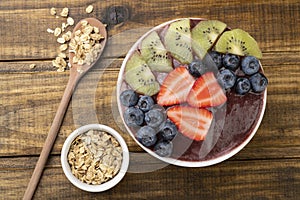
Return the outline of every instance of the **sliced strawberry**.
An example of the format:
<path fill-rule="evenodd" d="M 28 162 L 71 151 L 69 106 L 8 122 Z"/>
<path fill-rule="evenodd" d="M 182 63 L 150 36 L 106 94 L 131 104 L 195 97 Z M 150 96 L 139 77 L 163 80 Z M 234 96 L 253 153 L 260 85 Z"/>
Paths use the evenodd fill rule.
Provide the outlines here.
<path fill-rule="evenodd" d="M 169 108 L 167 111 L 167 115 L 169 119 L 175 123 L 180 132 L 189 138 L 197 141 L 204 140 L 210 127 L 213 118 L 213 114 L 209 111 L 206 109 L 202 108 L 198 108 L 187 106 L 181 106 L 177 105 L 179 106 L 174 106 Z"/>
<path fill-rule="evenodd" d="M 195 81 L 195 80 L 184 66 L 180 66 L 182 67 L 178 67 L 169 73 L 163 82 L 157 97 L 157 103 L 160 105 L 165 106 L 177 104 L 184 102 L 186 102 L 188 94 L 193 85 Z"/>
<path fill-rule="evenodd" d="M 214 72 L 207 72 L 197 79 L 188 95 L 187 100 L 187 102 L 191 105 L 195 107 L 209 107 L 221 105 L 227 101 L 227 98 L 218 82 L 213 73 Z"/>

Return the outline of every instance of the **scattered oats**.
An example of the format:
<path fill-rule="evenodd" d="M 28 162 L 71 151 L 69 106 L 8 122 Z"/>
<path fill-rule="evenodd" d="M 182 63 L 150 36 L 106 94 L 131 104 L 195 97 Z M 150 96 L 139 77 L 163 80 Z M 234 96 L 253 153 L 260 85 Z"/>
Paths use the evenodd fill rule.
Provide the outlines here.
<path fill-rule="evenodd" d="M 62 72 L 65 71 L 65 70 L 67 66 L 67 64 L 65 60 L 64 59 L 64 58 L 58 56 L 58 57 L 55 58 L 57 59 L 52 60 L 52 65 L 57 68 L 58 68 L 57 70 L 58 72 Z"/>
<path fill-rule="evenodd" d="M 49 28 L 48 27 L 47 32 L 53 34 L 54 32 L 54 30 L 53 30 Z"/>
<path fill-rule="evenodd" d="M 68 49 L 68 45 L 67 44 L 64 44 L 60 45 L 59 49 L 60 51 L 64 51 Z"/>
<path fill-rule="evenodd" d="M 73 32 L 69 31 L 65 33 L 67 36 L 71 38 L 72 34 L 72 33 Z"/>
<path fill-rule="evenodd" d="M 67 24 L 71 25 L 70 26 L 74 25 L 74 19 L 72 17 L 68 17 L 67 20 Z"/>
<path fill-rule="evenodd" d="M 62 12 L 59 14 L 63 17 L 68 17 L 69 11 L 69 9 L 67 8 L 63 8 Z"/>
<path fill-rule="evenodd" d="M 94 185 L 98 185 L 106 182 L 115 176 L 119 171 L 121 167 L 123 157 L 122 153 L 122 149 L 120 145 L 114 137 L 107 133 L 102 131 L 94 130 L 90 130 L 76 137 L 72 143 L 67 157 L 72 173 L 81 181 L 88 184 Z"/>
<path fill-rule="evenodd" d="M 66 61 L 62 58 L 60 57 L 56 57 L 56 61 L 57 60 L 60 65 L 61 63 L 61 65 L 64 69 L 67 65 Z"/>
<path fill-rule="evenodd" d="M 91 13 L 93 10 L 93 5 L 89 5 L 86 9 L 86 13 Z"/>
<path fill-rule="evenodd" d="M 64 44 L 66 42 L 64 38 L 60 37 L 61 38 L 57 38 L 57 42 L 61 44 Z"/>
<path fill-rule="evenodd" d="M 63 72 L 66 71 L 62 68 L 59 68 L 58 67 L 57 72 Z"/>
<path fill-rule="evenodd" d="M 34 69 L 36 66 L 36 64 L 30 64 L 29 68 L 30 67 L 32 69 Z"/>
<path fill-rule="evenodd" d="M 73 32 L 69 31 L 67 32 L 61 36 L 63 37 L 61 38 L 64 38 L 66 42 L 71 40 L 72 33 Z"/>
<path fill-rule="evenodd" d="M 66 28 L 67 28 L 69 24 L 63 22 L 62 24 L 62 28 L 61 28 L 63 32 L 64 32 Z"/>
<path fill-rule="evenodd" d="M 61 28 L 57 27 L 58 28 L 55 28 L 54 32 L 54 36 L 58 37 L 61 33 L 62 32 Z"/>
<path fill-rule="evenodd" d="M 56 61 L 56 59 L 54 59 L 53 61 L 52 59 L 52 64 L 53 66 L 58 68 L 59 66 L 59 65 Z"/>
<path fill-rule="evenodd" d="M 52 15 L 56 15 L 57 11 L 56 13 L 56 8 L 52 7 L 50 10 L 50 14 Z"/>
<path fill-rule="evenodd" d="M 60 52 L 58 55 L 58 57 L 65 58 L 63 59 L 67 58 L 67 57 L 66 53 Z M 61 44 L 61 46 L 62 46 L 62 45 Z"/>

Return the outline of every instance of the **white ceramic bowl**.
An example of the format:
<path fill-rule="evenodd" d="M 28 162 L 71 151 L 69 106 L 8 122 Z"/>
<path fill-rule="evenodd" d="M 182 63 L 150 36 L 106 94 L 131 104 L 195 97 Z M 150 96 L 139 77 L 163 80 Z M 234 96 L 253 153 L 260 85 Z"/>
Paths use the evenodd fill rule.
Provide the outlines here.
<path fill-rule="evenodd" d="M 90 124 L 81 127 L 72 132 L 67 138 L 63 146 L 61 153 L 61 162 L 63 170 L 66 176 L 71 183 L 77 187 L 83 190 L 90 192 L 101 192 L 109 189 L 113 187 L 121 181 L 127 171 L 129 163 L 129 153 L 128 148 L 124 140 L 120 134 L 118 132 L 111 128 L 105 125 L 99 124 Z M 110 134 L 117 139 L 123 151 L 123 157 L 121 166 L 120 170 L 117 175 L 116 174 L 113 178 L 106 182 L 99 185 L 90 185 L 83 182 L 78 179 L 72 174 L 71 169 L 68 162 L 67 157 L 71 143 L 77 136 L 90 130 L 95 130 L 101 130 L 106 132 Z"/>

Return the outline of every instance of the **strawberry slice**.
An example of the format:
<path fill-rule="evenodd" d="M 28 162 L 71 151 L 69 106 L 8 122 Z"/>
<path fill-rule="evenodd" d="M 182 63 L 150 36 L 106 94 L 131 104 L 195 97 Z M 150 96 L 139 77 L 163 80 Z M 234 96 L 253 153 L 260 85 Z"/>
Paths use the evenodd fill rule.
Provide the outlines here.
<path fill-rule="evenodd" d="M 227 101 L 227 98 L 218 82 L 213 73 L 214 72 L 207 72 L 197 79 L 194 84 L 188 95 L 187 100 L 187 101 L 191 106 L 198 107 L 209 107 L 221 105 Z"/>
<path fill-rule="evenodd" d="M 207 135 L 209 129 L 213 118 L 213 114 L 209 111 L 206 109 L 202 108 L 198 108 L 187 106 L 181 106 L 177 105 L 177 106 L 170 107 L 167 111 L 167 115 L 170 120 L 174 122 L 177 127 L 182 134 L 191 139 L 197 141 L 204 140 L 206 135 Z"/>
<path fill-rule="evenodd" d="M 175 69 L 169 73 L 163 82 L 157 97 L 157 102 L 159 105 L 166 106 L 177 104 L 184 102 L 186 102 L 188 94 L 193 85 L 195 81 L 195 80 L 184 66 L 180 66 Z"/>

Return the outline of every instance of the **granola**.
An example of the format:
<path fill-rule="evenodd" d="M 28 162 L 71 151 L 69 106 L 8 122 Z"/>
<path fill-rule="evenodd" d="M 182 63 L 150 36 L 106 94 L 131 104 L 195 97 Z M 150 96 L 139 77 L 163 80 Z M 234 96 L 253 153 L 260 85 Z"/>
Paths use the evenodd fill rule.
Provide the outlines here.
<path fill-rule="evenodd" d="M 67 20 L 67 24 L 71 26 L 74 25 L 74 19 L 72 17 L 68 17 Z"/>
<path fill-rule="evenodd" d="M 69 9 L 66 7 L 64 8 L 63 8 L 60 14 L 62 17 L 68 17 L 69 13 Z"/>
<path fill-rule="evenodd" d="M 123 157 L 122 154 L 122 149 L 118 141 L 114 137 L 107 133 L 102 131 L 96 130 L 89 130 L 89 131 L 78 136 L 76 138 L 72 143 L 68 155 L 68 162 L 71 168 L 72 174 L 77 178 L 83 182 L 88 184 L 97 185 L 101 184 L 108 181 L 116 175 L 119 171 L 121 167 Z"/>
<path fill-rule="evenodd" d="M 53 32 L 54 34 L 54 30 L 53 30 L 49 28 L 48 27 L 47 32 L 52 34 Z"/>
<path fill-rule="evenodd" d="M 57 27 L 58 28 L 55 28 L 54 32 L 54 36 L 58 37 L 62 32 L 61 28 Z"/>
<path fill-rule="evenodd" d="M 86 13 L 92 13 L 93 11 L 93 7 L 94 6 L 90 5 L 86 8 Z"/>
<path fill-rule="evenodd" d="M 56 15 L 57 11 L 56 13 L 56 8 L 52 7 L 50 10 L 50 14 L 52 15 Z"/>
<path fill-rule="evenodd" d="M 104 37 L 99 33 L 99 29 L 89 24 L 87 21 L 83 20 L 82 22 L 81 20 L 81 29 L 77 30 L 74 34 L 74 38 L 72 38 L 69 44 L 70 50 L 71 53 L 72 51 L 75 55 L 73 58 L 72 63 L 82 65 L 86 64 L 90 65 L 91 64 L 95 61 L 98 55 L 102 48 L 101 44 L 100 43 Z"/>

